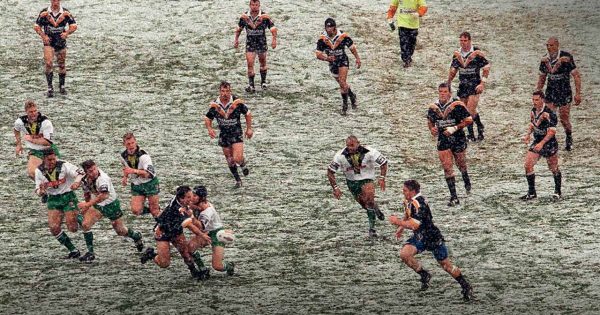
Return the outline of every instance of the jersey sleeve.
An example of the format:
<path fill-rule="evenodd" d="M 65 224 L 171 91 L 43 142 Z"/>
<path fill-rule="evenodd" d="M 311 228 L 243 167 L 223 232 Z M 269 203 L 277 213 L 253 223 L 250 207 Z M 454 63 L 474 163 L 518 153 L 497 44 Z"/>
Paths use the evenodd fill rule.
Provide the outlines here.
<path fill-rule="evenodd" d="M 49 119 L 47 119 L 42 122 L 42 123 L 40 132 L 46 140 L 47 140 L 51 143 L 52 143 L 53 137 L 53 126 Z"/>
<path fill-rule="evenodd" d="M 212 107 L 211 107 L 207 113 L 206 116 L 208 119 L 212 120 L 216 117 L 217 113 L 216 109 Z"/>
<path fill-rule="evenodd" d="M 324 51 L 328 48 L 327 47 L 323 40 L 321 39 L 320 38 L 317 42 L 316 50 L 319 51 L 323 52 Z"/>
<path fill-rule="evenodd" d="M 139 164 L 140 168 L 148 172 L 151 176 L 152 179 L 155 175 L 155 172 L 150 155 L 146 154 L 145 154 L 140 157 L 140 159 Z"/>
<path fill-rule="evenodd" d="M 548 126 L 549 128 L 556 127 L 558 121 L 556 113 L 552 111 L 549 111 L 548 124 Z"/>
<path fill-rule="evenodd" d="M 482 68 L 488 65 L 489 63 L 489 62 L 486 57 L 477 56 L 476 61 L 477 59 L 477 64 L 478 68 Z"/>
<path fill-rule="evenodd" d="M 247 27 L 248 24 L 246 23 L 245 18 L 244 20 L 241 16 L 238 23 L 238 27 L 242 29 Z"/>
<path fill-rule="evenodd" d="M 349 48 L 353 46 L 351 45 L 354 45 L 354 43 L 350 36 L 348 36 L 344 38 L 342 45 L 343 45 Z"/>
<path fill-rule="evenodd" d="M 83 176 L 85 174 L 83 170 L 75 165 L 72 164 L 68 162 L 66 162 L 63 164 L 63 168 L 65 168 L 66 174 L 71 177 Z"/>
<path fill-rule="evenodd" d="M 270 17 L 266 17 L 268 18 L 263 19 L 262 23 L 264 27 L 269 29 L 275 26 L 273 22 Z"/>
<path fill-rule="evenodd" d="M 370 150 L 373 160 L 377 165 L 381 167 L 383 165 L 387 164 L 388 161 L 386 157 L 377 150 L 371 148 Z"/>
<path fill-rule="evenodd" d="M 42 10 L 38 15 L 37 19 L 36 20 L 35 24 L 40 26 L 44 26 L 48 24 L 48 22 L 46 18 L 47 13 L 48 14 L 46 10 Z"/>
<path fill-rule="evenodd" d="M 14 123 L 14 130 L 20 132 L 25 132 L 26 130 L 24 126 L 23 121 L 19 118 L 17 118 Z"/>
<path fill-rule="evenodd" d="M 563 66 L 563 68 L 564 66 L 566 71 L 571 72 L 571 71 L 576 69 L 576 67 L 574 59 L 572 55 L 570 54 L 565 55 L 569 57 L 569 59 L 570 59 L 568 63 L 564 63 Z"/>
<path fill-rule="evenodd" d="M 208 224 L 211 220 L 211 216 L 206 212 L 208 211 L 204 211 L 200 212 L 200 214 L 198 220 L 202 223 L 204 228 L 206 228 Z"/>
<path fill-rule="evenodd" d="M 68 11 L 68 15 L 65 20 L 67 23 L 67 24 L 71 25 L 75 25 L 76 23 L 75 19 L 73 15 L 70 11 L 66 10 L 67 13 Z"/>
<path fill-rule="evenodd" d="M 453 68 L 460 68 L 461 66 L 461 64 L 457 58 L 453 56 L 453 58 L 451 62 L 451 65 L 449 65 Z"/>
<path fill-rule="evenodd" d="M 98 178 L 96 181 L 97 191 L 100 193 L 109 193 L 110 182 L 110 178 L 106 175 L 104 173 L 103 177 L 102 175 L 98 177 Z"/>
<path fill-rule="evenodd" d="M 437 120 L 437 116 L 435 112 L 435 111 L 430 108 L 429 108 L 426 115 L 427 119 L 432 123 L 433 123 L 434 125 Z"/>
<path fill-rule="evenodd" d="M 342 164 L 341 157 L 342 157 L 341 154 L 336 154 L 330 164 L 328 168 L 330 170 L 335 173 L 336 172 L 340 169 Z"/>
<path fill-rule="evenodd" d="M 35 170 L 35 187 L 37 191 L 39 189 L 41 184 L 45 182 L 47 182 L 47 180 L 43 175 L 41 171 L 37 168 Z"/>
<path fill-rule="evenodd" d="M 470 115 L 465 106 L 462 106 L 459 105 L 454 108 L 455 113 L 456 117 L 459 121 L 457 123 L 469 117 L 470 117 Z"/>
<path fill-rule="evenodd" d="M 246 115 L 249 111 L 248 106 L 247 108 L 246 104 L 243 103 L 238 106 L 240 113 L 243 113 L 241 114 Z"/>
<path fill-rule="evenodd" d="M 547 74 L 548 72 L 548 70 L 545 62 L 543 61 L 541 61 L 539 67 L 539 73 L 543 75 L 543 74 Z"/>

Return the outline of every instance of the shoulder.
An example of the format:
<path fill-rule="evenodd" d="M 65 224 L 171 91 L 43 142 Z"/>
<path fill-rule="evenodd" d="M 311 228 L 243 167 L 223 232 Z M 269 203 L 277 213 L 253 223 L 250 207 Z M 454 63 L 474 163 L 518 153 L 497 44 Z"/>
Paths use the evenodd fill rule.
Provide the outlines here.
<path fill-rule="evenodd" d="M 39 14 L 39 17 L 43 18 L 47 16 L 48 15 L 48 11 L 47 8 L 45 8 L 41 10 Z"/>
<path fill-rule="evenodd" d="M 63 14 L 67 17 L 71 17 L 73 16 L 71 12 L 66 8 L 63 7 Z"/>

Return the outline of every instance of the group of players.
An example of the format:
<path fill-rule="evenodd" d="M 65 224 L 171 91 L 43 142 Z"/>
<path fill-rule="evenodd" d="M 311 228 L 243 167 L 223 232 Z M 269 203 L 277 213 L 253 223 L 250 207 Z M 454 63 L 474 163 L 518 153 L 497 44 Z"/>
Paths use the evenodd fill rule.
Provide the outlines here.
<path fill-rule="evenodd" d="M 121 219 L 123 214 L 110 178 L 91 159 L 82 163 L 81 168 L 57 159 L 58 151 L 52 140 L 53 127 L 49 120 L 38 111 L 34 101 L 26 101 L 25 114 L 14 123 L 18 154 L 22 152 L 21 137 L 29 149 L 28 174 L 35 179 L 37 193 L 47 198 L 50 231 L 69 251 L 69 257 L 91 262 L 94 258 L 92 226 L 104 216 L 110 219 L 117 234 L 133 239 L 139 252 L 145 247 L 140 233 L 125 226 Z M 171 243 L 177 248 L 193 276 L 203 280 L 209 275 L 197 249 L 212 244 L 214 269 L 233 274 L 234 264 L 223 261 L 224 247 L 216 237 L 216 232 L 223 228 L 219 215 L 208 201 L 206 187 L 180 186 L 168 206 L 161 211 L 159 204 L 159 184 L 149 155 L 139 148 L 133 133 L 128 133 L 122 138 L 125 149 L 120 158 L 123 165 L 122 183 L 131 182 L 131 210 L 135 214 L 151 213 L 157 222 L 154 232 L 156 249 L 148 247 L 141 258 L 143 263 L 152 260 L 162 268 L 170 264 L 169 248 Z M 490 71 L 490 64 L 483 51 L 472 45 L 470 32 L 462 32 L 459 37 L 460 49 L 454 52 L 447 81 L 438 85 L 438 99 L 428 108 L 427 121 L 432 136 L 437 137 L 437 148 L 450 194 L 449 206 L 459 205 L 453 166 L 454 162 L 460 170 L 467 194 L 472 188 L 466 161 L 467 142 L 484 140 L 484 127 L 477 109 L 480 96 L 484 90 Z M 561 174 L 558 167 L 558 143 L 556 139 L 557 107 L 567 135 L 565 149 L 570 151 L 573 144 L 569 113 L 572 98 L 570 75 L 574 78 L 576 90 L 574 99 L 577 106 L 581 101 L 581 81 L 571 53 L 559 50 L 557 38 L 550 38 L 547 43 L 548 54 L 540 62 L 540 76 L 532 100 L 531 122 L 524 140 L 530 147 L 525 159 L 525 170 L 529 189 L 523 200 L 536 199 L 534 166 L 541 156 L 546 158 L 555 180 L 555 199 L 561 198 Z M 441 266 L 459 282 L 465 299 L 472 299 L 472 289 L 457 267 L 450 262 L 441 232 L 433 223 L 428 203 L 420 193 L 420 184 L 414 180 L 406 180 L 403 186 L 404 201 L 404 218 L 391 215 L 388 220 L 399 228 L 395 234 L 400 238 L 404 229 L 414 230 L 414 234 L 403 247 L 400 253 L 401 259 L 421 276 L 422 288 L 428 288 L 431 276 L 413 257 L 424 250 L 432 251 Z M 375 203 L 375 166 L 380 168 L 379 185 L 384 191 L 388 160 L 375 149 L 362 145 L 354 135 L 346 138 L 346 147 L 336 154 L 326 173 L 336 199 L 342 195 L 334 175 L 339 169 L 344 173 L 348 187 L 356 200 L 367 213 L 370 236 L 376 236 L 375 222 L 386 217 Z M 238 188 L 242 186 L 238 167 L 246 177 L 250 172 L 244 157 L 243 137 L 253 137 L 252 116 L 244 101 L 232 95 L 230 83 L 223 81 L 219 87 L 219 97 L 211 103 L 204 122 L 210 138 L 217 138 L 211 122 L 216 119 L 220 130 L 219 143 Z M 54 97 L 52 67 L 56 56 L 59 68 L 59 93 L 66 94 L 65 81 L 66 38 L 78 28 L 73 15 L 60 5 L 60 0 L 52 0 L 50 5 L 39 14 L 35 27 L 44 44 L 45 73 L 48 85 L 47 97 Z M 246 52 L 248 85 L 245 90 L 249 93 L 256 92 L 254 64 L 257 56 L 260 64 L 261 89 L 267 89 L 267 48 L 266 29 L 270 30 L 272 37 L 271 48 L 277 47 L 277 29 L 268 14 L 261 10 L 260 0 L 249 0 L 249 11 L 241 15 L 235 34 L 234 47 L 238 48 L 241 32 L 246 31 Z M 328 62 L 330 71 L 339 84 L 342 101 L 341 115 L 347 115 L 348 100 L 353 109 L 357 108 L 357 97 L 347 82 L 350 61 L 344 50 L 348 48 L 354 56 L 357 68 L 361 68 L 361 61 L 355 44 L 348 34 L 338 29 L 335 19 L 327 18 L 315 52 L 316 58 Z M 425 0 L 392 0 L 387 17 L 392 32 L 398 27 L 401 55 L 405 69 L 412 66 L 420 19 L 427 11 Z M 88 251 L 82 257 L 61 227 L 63 215 L 69 232 L 74 232 L 81 226 Z M 458 73 L 459 81 L 457 98 L 452 97 L 452 82 Z M 82 185 L 85 202 L 78 202 L 74 191 Z M 193 232 L 188 241 L 182 232 L 185 228 Z M 242 131 L 241 116 L 245 117 L 246 131 Z M 547 80 L 546 93 L 541 92 Z M 477 137 L 472 124 L 477 125 Z"/>

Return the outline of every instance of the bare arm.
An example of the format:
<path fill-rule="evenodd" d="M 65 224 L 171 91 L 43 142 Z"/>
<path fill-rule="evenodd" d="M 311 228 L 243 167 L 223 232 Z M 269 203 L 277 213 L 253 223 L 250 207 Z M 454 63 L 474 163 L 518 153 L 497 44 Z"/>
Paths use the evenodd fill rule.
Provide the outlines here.
<path fill-rule="evenodd" d="M 277 45 L 277 33 L 278 29 L 276 27 L 272 27 L 271 29 L 272 39 L 272 45 L 271 45 L 273 49 L 275 49 Z"/>
<path fill-rule="evenodd" d="M 538 83 L 537 81 L 536 89 L 537 91 L 541 91 L 543 88 L 545 84 L 547 75 L 545 74 L 540 74 L 538 78 Z"/>
<path fill-rule="evenodd" d="M 15 139 L 16 143 L 16 147 L 15 152 L 18 157 L 23 151 L 20 134 L 20 132 L 16 130 L 13 130 L 14 132 Z"/>
<path fill-rule="evenodd" d="M 351 53 L 353 54 L 356 60 L 356 63 L 357 69 L 360 68 L 361 64 L 361 61 L 357 51 L 357 49 L 355 45 L 353 45 L 350 48 Z"/>
<path fill-rule="evenodd" d="M 453 67 L 450 67 L 447 83 L 450 88 L 452 82 L 456 75 L 458 71 L 458 69 Z"/>
<path fill-rule="evenodd" d="M 581 96 L 581 77 L 579 71 L 576 69 L 572 71 L 571 74 L 574 80 L 575 84 L 576 96 L 575 94 L 574 100 L 575 105 L 579 105 L 580 104 L 582 99 Z"/>
<path fill-rule="evenodd" d="M 211 139 L 214 139 L 216 136 L 216 134 L 213 128 L 212 127 L 212 120 L 207 117 L 204 118 L 205 125 L 207 129 L 209 135 Z"/>
<path fill-rule="evenodd" d="M 252 116 L 250 112 L 249 112 L 245 115 L 246 125 L 246 129 L 245 134 L 248 139 L 252 138 L 253 134 L 252 123 Z"/>
<path fill-rule="evenodd" d="M 380 166 L 380 175 L 378 181 L 379 181 L 379 185 L 382 191 L 385 191 L 386 185 L 386 184 L 385 180 L 388 168 L 388 164 L 386 161 L 386 163 Z"/>
<path fill-rule="evenodd" d="M 333 194 L 336 199 L 340 199 L 340 197 L 342 194 L 342 193 L 338 185 L 337 184 L 335 176 L 335 173 L 329 169 L 328 169 L 327 173 L 327 177 L 330 184 L 333 189 Z"/>
<path fill-rule="evenodd" d="M 239 46 L 239 39 L 242 29 L 242 28 L 238 26 L 235 31 L 234 48 L 238 48 Z"/>

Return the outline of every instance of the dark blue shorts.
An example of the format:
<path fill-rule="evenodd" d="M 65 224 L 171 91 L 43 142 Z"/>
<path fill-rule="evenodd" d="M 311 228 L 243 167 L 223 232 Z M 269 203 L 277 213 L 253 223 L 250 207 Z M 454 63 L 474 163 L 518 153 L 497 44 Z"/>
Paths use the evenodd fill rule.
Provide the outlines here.
<path fill-rule="evenodd" d="M 422 253 L 423 251 L 428 250 L 433 253 L 434 257 L 437 261 L 441 261 L 448 258 L 448 251 L 446 246 L 442 240 L 438 245 L 436 245 L 431 248 L 426 248 L 425 243 L 421 240 L 419 240 L 414 236 L 406 241 L 405 245 L 409 244 L 417 248 L 418 253 Z"/>

